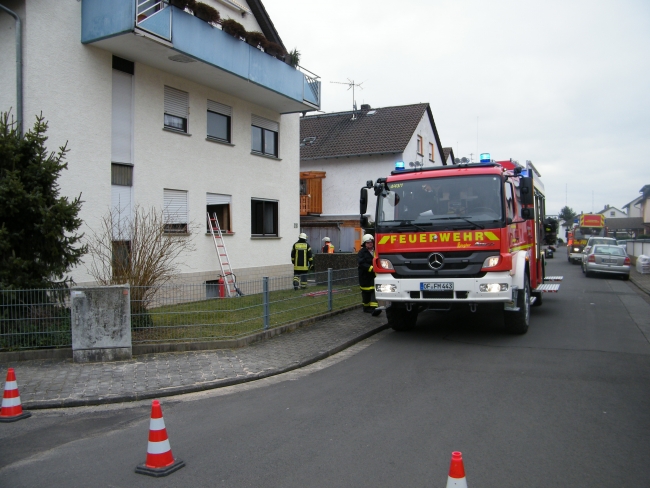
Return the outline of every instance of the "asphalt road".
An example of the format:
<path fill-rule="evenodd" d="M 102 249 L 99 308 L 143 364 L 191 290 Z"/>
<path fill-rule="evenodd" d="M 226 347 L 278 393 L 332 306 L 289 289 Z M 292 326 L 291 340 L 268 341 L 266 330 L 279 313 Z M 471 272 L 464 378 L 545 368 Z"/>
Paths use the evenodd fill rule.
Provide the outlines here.
<path fill-rule="evenodd" d="M 332 358 L 299 371 L 250 384 L 162 400 L 163 411 L 173 453 L 188 465 L 166 478 L 155 479 L 133 473 L 135 466 L 145 460 L 150 403 L 36 412 L 32 418 L 11 424 L 0 424 L 0 486 L 193 486 L 266 487 L 445 487 L 451 451 L 463 451 L 468 487 L 610 487 L 650 485 L 650 418 L 650 303 L 631 284 L 618 279 L 584 278 L 579 267 L 568 264 L 560 252 L 550 262 L 546 273 L 566 276 L 558 294 L 545 294 L 543 306 L 533 308 L 531 330 L 524 336 L 505 335 L 499 315 L 489 313 L 422 314 L 416 331 L 408 333 L 384 332 Z"/>

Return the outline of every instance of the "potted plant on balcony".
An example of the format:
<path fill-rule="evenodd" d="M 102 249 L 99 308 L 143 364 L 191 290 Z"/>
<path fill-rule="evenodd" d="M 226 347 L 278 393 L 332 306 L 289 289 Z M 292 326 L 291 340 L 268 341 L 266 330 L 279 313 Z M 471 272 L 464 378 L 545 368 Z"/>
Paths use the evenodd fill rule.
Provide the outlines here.
<path fill-rule="evenodd" d="M 285 62 L 295 68 L 297 68 L 299 64 L 301 55 L 299 51 L 297 51 L 297 48 L 293 48 L 295 49 L 288 53 L 286 57 Z"/>
<path fill-rule="evenodd" d="M 267 45 L 267 41 L 263 33 L 256 31 L 252 31 L 250 32 L 246 32 L 245 37 L 247 43 L 252 46 L 258 48 L 263 48 Z"/>
<path fill-rule="evenodd" d="M 232 36 L 238 38 L 245 38 L 246 34 L 246 30 L 243 25 L 232 19 L 226 19 L 221 22 L 223 31 Z"/>
<path fill-rule="evenodd" d="M 207 4 L 200 2 L 196 2 L 193 11 L 194 15 L 198 18 L 214 26 L 218 23 L 220 19 L 220 15 L 218 10 L 211 6 Z"/>
<path fill-rule="evenodd" d="M 280 45 L 272 41 L 268 41 L 265 50 L 266 53 L 279 59 L 284 60 L 286 53 L 285 49 Z"/>
<path fill-rule="evenodd" d="M 194 12 L 194 9 L 196 4 L 195 0 L 169 0 L 169 4 L 182 10 L 188 10 Z"/>

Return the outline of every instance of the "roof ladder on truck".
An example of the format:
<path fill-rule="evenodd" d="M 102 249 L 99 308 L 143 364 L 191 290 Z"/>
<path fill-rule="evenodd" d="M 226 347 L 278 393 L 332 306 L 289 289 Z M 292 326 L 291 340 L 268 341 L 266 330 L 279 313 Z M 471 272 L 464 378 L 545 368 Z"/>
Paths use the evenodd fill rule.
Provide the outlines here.
<path fill-rule="evenodd" d="M 226 248 L 219 222 L 216 213 L 214 213 L 212 218 L 208 211 L 207 216 L 208 225 L 211 232 L 217 253 L 219 263 L 227 297 L 232 297 L 237 296 L 238 292 L 235 280 L 235 276 L 230 265 L 230 260 Z"/>

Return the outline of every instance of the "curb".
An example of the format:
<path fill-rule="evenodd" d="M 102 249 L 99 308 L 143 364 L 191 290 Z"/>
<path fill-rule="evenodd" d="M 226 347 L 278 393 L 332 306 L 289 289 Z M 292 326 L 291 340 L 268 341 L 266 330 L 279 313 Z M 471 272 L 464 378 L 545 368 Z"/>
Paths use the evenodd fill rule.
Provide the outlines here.
<path fill-rule="evenodd" d="M 48 400 L 36 402 L 22 402 L 23 409 L 32 410 L 89 406 L 129 402 L 191 393 L 241 384 L 281 374 L 310 365 L 344 350 L 359 342 L 368 338 L 388 328 L 388 324 L 386 323 L 332 348 L 327 351 L 319 353 L 309 358 L 291 365 L 266 371 L 246 377 L 222 379 L 204 383 L 163 389 L 154 391 L 105 398 L 99 397 L 86 400 L 79 399 L 61 400 Z"/>

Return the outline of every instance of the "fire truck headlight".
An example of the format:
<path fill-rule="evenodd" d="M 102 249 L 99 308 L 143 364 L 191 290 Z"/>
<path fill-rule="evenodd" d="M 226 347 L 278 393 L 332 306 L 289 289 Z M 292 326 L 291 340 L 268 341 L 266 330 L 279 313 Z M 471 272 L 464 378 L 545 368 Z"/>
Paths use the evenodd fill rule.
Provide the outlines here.
<path fill-rule="evenodd" d="M 396 292 L 397 288 L 396 285 L 392 284 L 376 284 L 375 287 L 376 292 L 381 293 L 392 293 Z"/>
<path fill-rule="evenodd" d="M 576 252 L 580 252 L 580 249 L 576 247 L 577 248 L 573 248 L 573 251 Z"/>
<path fill-rule="evenodd" d="M 507 291 L 508 289 L 508 284 L 502 283 L 488 283 L 484 284 L 480 284 L 479 288 L 480 292 L 496 293 L 499 292 Z"/>
<path fill-rule="evenodd" d="M 485 259 L 485 260 L 482 267 L 485 268 L 489 268 L 497 266 L 500 262 L 502 257 L 498 256 L 492 256 Z"/>
<path fill-rule="evenodd" d="M 383 269 L 388 270 L 394 270 L 394 268 L 390 260 L 386 259 L 379 259 L 378 262 L 378 266 Z"/>

